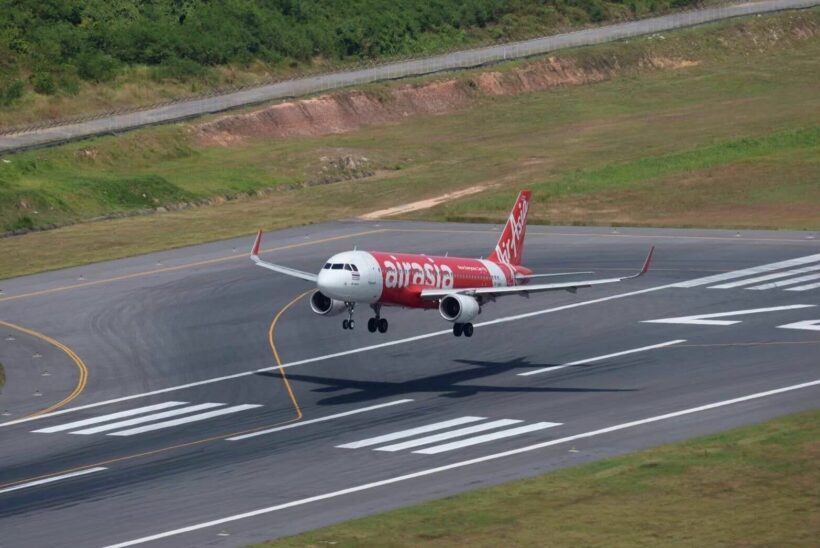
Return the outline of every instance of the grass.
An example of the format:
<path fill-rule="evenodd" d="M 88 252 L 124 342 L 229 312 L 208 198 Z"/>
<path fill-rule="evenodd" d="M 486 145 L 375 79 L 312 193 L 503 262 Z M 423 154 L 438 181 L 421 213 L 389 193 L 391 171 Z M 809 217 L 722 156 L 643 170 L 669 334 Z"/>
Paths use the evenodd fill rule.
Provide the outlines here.
<path fill-rule="evenodd" d="M 820 411 L 811 411 L 740 429 L 563 470 L 494 487 L 486 488 L 407 508 L 384 513 L 257 545 L 261 547 L 368 546 L 441 546 L 653 546 L 814 546 L 820 532 Z"/>
<path fill-rule="evenodd" d="M 586 70 L 618 64 L 619 75 L 607 82 L 506 97 L 477 97 L 475 108 L 447 115 L 408 118 L 400 124 L 366 128 L 349 134 L 252 140 L 235 147 L 212 147 L 198 144 L 190 125 L 165 126 L 9 156 L 0 160 L 0 226 L 7 230 L 65 225 L 59 229 L 0 239 L 0 278 L 248 234 L 260 226 L 270 229 L 352 216 L 480 184 L 492 187 L 483 193 L 407 217 L 446 220 L 504 219 L 515 191 L 530 185 L 538 201 L 531 211 L 534 223 L 646 225 L 820 229 L 820 145 L 820 96 L 816 92 L 820 68 L 820 9 L 715 24 L 664 35 L 562 53 Z M 367 178 L 304 188 L 322 177 L 328 159 L 348 155 L 368 158 L 375 174 Z M 648 70 L 643 62 L 652 57 L 696 62 L 684 69 Z M 170 208 L 172 212 L 85 223 L 96 217 L 152 211 L 159 207 Z M 497 67 L 508 72 L 523 63 Z M 476 73 L 462 73 L 456 77 L 470 80 Z M 202 207 L 173 210 L 180 204 Z"/>

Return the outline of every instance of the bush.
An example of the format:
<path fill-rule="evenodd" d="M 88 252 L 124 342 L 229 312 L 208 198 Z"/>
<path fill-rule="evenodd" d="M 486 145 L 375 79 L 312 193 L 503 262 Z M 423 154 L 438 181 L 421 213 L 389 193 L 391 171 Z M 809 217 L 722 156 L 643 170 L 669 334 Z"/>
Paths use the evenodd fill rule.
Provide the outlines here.
<path fill-rule="evenodd" d="M 35 92 L 44 95 L 51 95 L 55 93 L 57 89 L 56 84 L 51 74 L 46 72 L 39 72 L 32 75 L 31 80 L 32 86 Z"/>
<path fill-rule="evenodd" d="M 151 70 L 151 78 L 158 81 L 167 80 L 172 80 L 185 81 L 194 78 L 202 78 L 208 76 L 211 72 L 208 68 L 194 61 L 172 57 Z"/>
<path fill-rule="evenodd" d="M 82 53 L 77 58 L 77 72 L 81 79 L 97 82 L 103 82 L 111 80 L 115 77 L 118 66 L 118 61 L 108 54 L 98 52 L 91 53 Z"/>
<path fill-rule="evenodd" d="M 24 85 L 22 81 L 18 80 L 13 80 L 4 87 L 0 89 L 0 105 L 5 106 L 10 106 L 21 98 L 24 92 Z"/>

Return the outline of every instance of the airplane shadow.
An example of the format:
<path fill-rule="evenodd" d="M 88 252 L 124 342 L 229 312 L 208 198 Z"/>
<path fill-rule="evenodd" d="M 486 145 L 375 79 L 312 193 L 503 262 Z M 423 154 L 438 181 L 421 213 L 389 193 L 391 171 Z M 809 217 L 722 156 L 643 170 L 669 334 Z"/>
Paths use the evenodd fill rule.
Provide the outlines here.
<path fill-rule="evenodd" d="M 318 393 L 329 393 L 342 391 L 346 393 L 319 399 L 317 405 L 340 405 L 364 402 L 389 397 L 403 396 L 415 393 L 439 393 L 440 397 L 457 398 L 469 397 L 482 393 L 577 393 L 600 392 L 630 392 L 636 389 L 621 389 L 558 387 L 504 386 L 465 384 L 466 383 L 521 369 L 549 367 L 553 364 L 533 364 L 521 357 L 505 362 L 492 362 L 472 360 L 453 360 L 457 362 L 477 366 L 471 368 L 398 382 L 348 379 L 286 372 L 287 378 L 291 381 L 319 385 L 311 391 Z M 275 378 L 282 378 L 278 371 L 256 373 L 256 375 Z"/>

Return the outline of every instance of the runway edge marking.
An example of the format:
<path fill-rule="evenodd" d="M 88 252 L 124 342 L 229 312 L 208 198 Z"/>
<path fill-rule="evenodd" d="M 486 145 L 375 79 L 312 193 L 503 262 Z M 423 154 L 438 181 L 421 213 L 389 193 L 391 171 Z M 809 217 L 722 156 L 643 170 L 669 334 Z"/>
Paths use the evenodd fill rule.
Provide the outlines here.
<path fill-rule="evenodd" d="M 424 470 L 301 499 L 180 528 L 127 541 L 107 546 L 106 548 L 123 548 L 162 539 L 227 523 L 334 498 L 443 472 L 533 451 L 581 439 L 589 438 L 652 423 L 719 408 L 735 404 L 820 385 L 820 379 L 757 393 L 633 421 L 553 440 Z"/>

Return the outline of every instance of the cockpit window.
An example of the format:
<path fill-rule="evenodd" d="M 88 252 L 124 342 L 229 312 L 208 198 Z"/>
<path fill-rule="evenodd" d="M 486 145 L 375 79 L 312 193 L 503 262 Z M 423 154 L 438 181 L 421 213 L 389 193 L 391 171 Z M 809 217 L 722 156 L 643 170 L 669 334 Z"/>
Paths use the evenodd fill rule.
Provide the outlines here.
<path fill-rule="evenodd" d="M 326 263 L 323 268 L 324 269 L 331 269 L 331 263 Z"/>
<path fill-rule="evenodd" d="M 351 265 L 349 264 L 345 264 L 344 267 L 345 270 L 350 271 L 352 270 Z"/>
<path fill-rule="evenodd" d="M 339 263 L 335 264 L 332 264 L 331 268 L 334 270 L 340 270 L 343 268 L 343 264 Z"/>
<path fill-rule="evenodd" d="M 356 265 L 354 264 L 352 264 L 350 265 L 352 269 L 354 272 L 358 272 L 358 269 Z"/>

